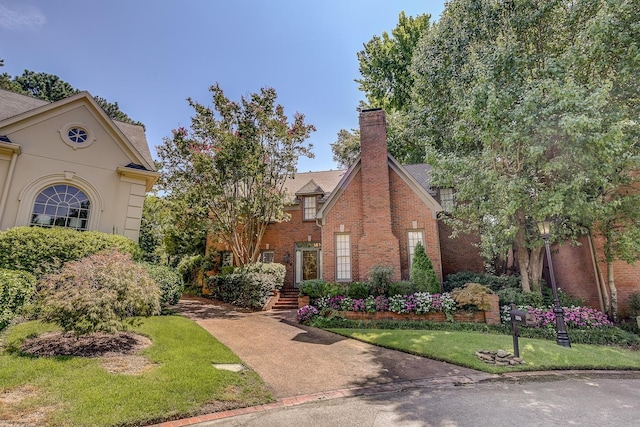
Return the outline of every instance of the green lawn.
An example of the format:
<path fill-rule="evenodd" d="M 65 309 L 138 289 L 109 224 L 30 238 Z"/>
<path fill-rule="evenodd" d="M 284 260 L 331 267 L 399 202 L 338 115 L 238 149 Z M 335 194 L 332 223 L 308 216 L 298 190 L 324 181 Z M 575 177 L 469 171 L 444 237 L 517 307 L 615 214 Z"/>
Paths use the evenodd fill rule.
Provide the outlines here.
<path fill-rule="evenodd" d="M 0 419 L 37 414 L 43 418 L 33 424 L 58 426 L 104 426 L 148 423 L 178 416 L 194 415 L 207 403 L 219 407 L 255 405 L 272 401 L 272 397 L 257 374 L 247 371 L 237 373 L 215 369 L 212 363 L 240 363 L 239 358 L 194 322 L 180 316 L 159 316 L 142 320 L 142 325 L 132 330 L 152 338 L 153 345 L 141 353 L 158 365 L 139 375 L 111 374 L 101 366 L 100 358 L 61 357 L 49 358 L 26 357 L 16 354 L 0 353 L 0 393 L 10 391 L 17 395 L 24 394 L 23 399 L 9 403 L 0 400 Z M 30 322 L 9 328 L 3 342 L 8 348 L 31 334 L 38 334 L 55 328 L 38 322 Z"/>
<path fill-rule="evenodd" d="M 640 369 L 640 352 L 616 347 L 575 344 L 570 348 L 559 346 L 554 341 L 535 339 L 519 338 L 520 355 L 527 364 L 507 367 L 485 364 L 474 355 L 477 350 L 495 350 L 502 349 L 513 353 L 513 340 L 511 336 L 470 332 L 423 330 L 394 330 L 344 329 L 330 328 L 329 331 L 352 338 L 384 347 L 395 349 L 491 373 L 499 373 L 530 370 L 585 369 Z"/>

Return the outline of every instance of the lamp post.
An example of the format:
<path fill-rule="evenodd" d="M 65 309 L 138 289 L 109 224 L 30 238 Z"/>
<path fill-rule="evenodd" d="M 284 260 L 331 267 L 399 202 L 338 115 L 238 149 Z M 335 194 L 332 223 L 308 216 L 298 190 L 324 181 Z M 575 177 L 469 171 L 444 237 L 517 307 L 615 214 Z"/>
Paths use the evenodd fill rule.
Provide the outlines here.
<path fill-rule="evenodd" d="M 549 240 L 551 228 L 551 222 L 547 220 L 538 222 L 538 228 L 541 235 L 545 242 L 546 253 L 550 276 L 553 295 L 553 312 L 555 313 L 556 323 L 557 344 L 566 347 L 571 347 L 570 340 L 567 333 L 564 318 L 564 312 L 562 307 L 560 306 L 555 278 L 551 256 Z"/>

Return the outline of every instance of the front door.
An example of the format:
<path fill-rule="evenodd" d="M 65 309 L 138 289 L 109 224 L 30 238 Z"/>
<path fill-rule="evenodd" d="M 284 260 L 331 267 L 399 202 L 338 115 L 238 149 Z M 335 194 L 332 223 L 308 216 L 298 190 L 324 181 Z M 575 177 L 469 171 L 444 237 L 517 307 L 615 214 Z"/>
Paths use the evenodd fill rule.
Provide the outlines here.
<path fill-rule="evenodd" d="M 296 244 L 295 271 L 296 280 L 294 286 L 297 289 L 302 281 L 317 279 L 321 278 L 321 253 L 320 244 L 318 243 L 308 242 L 310 243 Z"/>

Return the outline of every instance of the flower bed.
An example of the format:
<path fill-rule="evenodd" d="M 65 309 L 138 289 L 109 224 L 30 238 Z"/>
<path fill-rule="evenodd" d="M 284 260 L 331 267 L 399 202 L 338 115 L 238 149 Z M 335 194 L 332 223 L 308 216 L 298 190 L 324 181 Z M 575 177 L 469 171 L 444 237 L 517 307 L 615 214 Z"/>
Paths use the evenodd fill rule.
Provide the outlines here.
<path fill-rule="evenodd" d="M 497 295 L 489 294 L 485 296 L 487 305 L 491 308 L 486 311 L 473 311 L 459 310 L 456 306 L 455 302 L 448 293 L 432 294 L 425 292 L 419 292 L 408 295 L 395 295 L 388 298 L 383 296 L 370 296 L 364 299 L 353 299 L 342 295 L 318 298 L 313 305 L 309 305 L 308 297 L 299 297 L 299 306 L 298 317 L 302 324 L 307 322 L 313 315 L 335 313 L 348 319 L 361 320 L 381 320 L 385 319 L 441 321 L 452 320 L 462 322 L 468 322 L 494 324 L 500 324 L 500 315 Z"/>
<path fill-rule="evenodd" d="M 598 310 L 591 308 L 579 306 L 574 306 L 570 307 L 563 307 L 565 325 L 570 328 L 583 329 L 596 328 L 606 326 L 614 326 L 613 322 L 609 321 L 606 315 Z M 530 306 L 518 306 L 517 308 L 521 310 L 526 310 L 533 314 L 536 324 L 534 327 L 543 328 L 555 328 L 556 317 L 553 308 L 534 308 Z M 510 323 L 509 317 L 510 306 L 503 306 L 501 309 L 501 315 L 502 323 Z"/>

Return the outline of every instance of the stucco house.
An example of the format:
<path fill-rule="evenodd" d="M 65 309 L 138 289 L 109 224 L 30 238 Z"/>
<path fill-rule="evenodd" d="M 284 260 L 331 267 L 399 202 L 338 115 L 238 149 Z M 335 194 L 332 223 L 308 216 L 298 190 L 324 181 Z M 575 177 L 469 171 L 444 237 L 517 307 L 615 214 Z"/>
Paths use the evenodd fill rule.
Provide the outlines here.
<path fill-rule="evenodd" d="M 138 241 L 144 197 L 158 178 L 146 139 L 143 127 L 111 120 L 88 92 L 82 92 L 56 102 L 49 102 L 0 89 L 0 231 L 13 227 L 34 225 L 48 227 L 57 226 L 119 234 Z"/>

